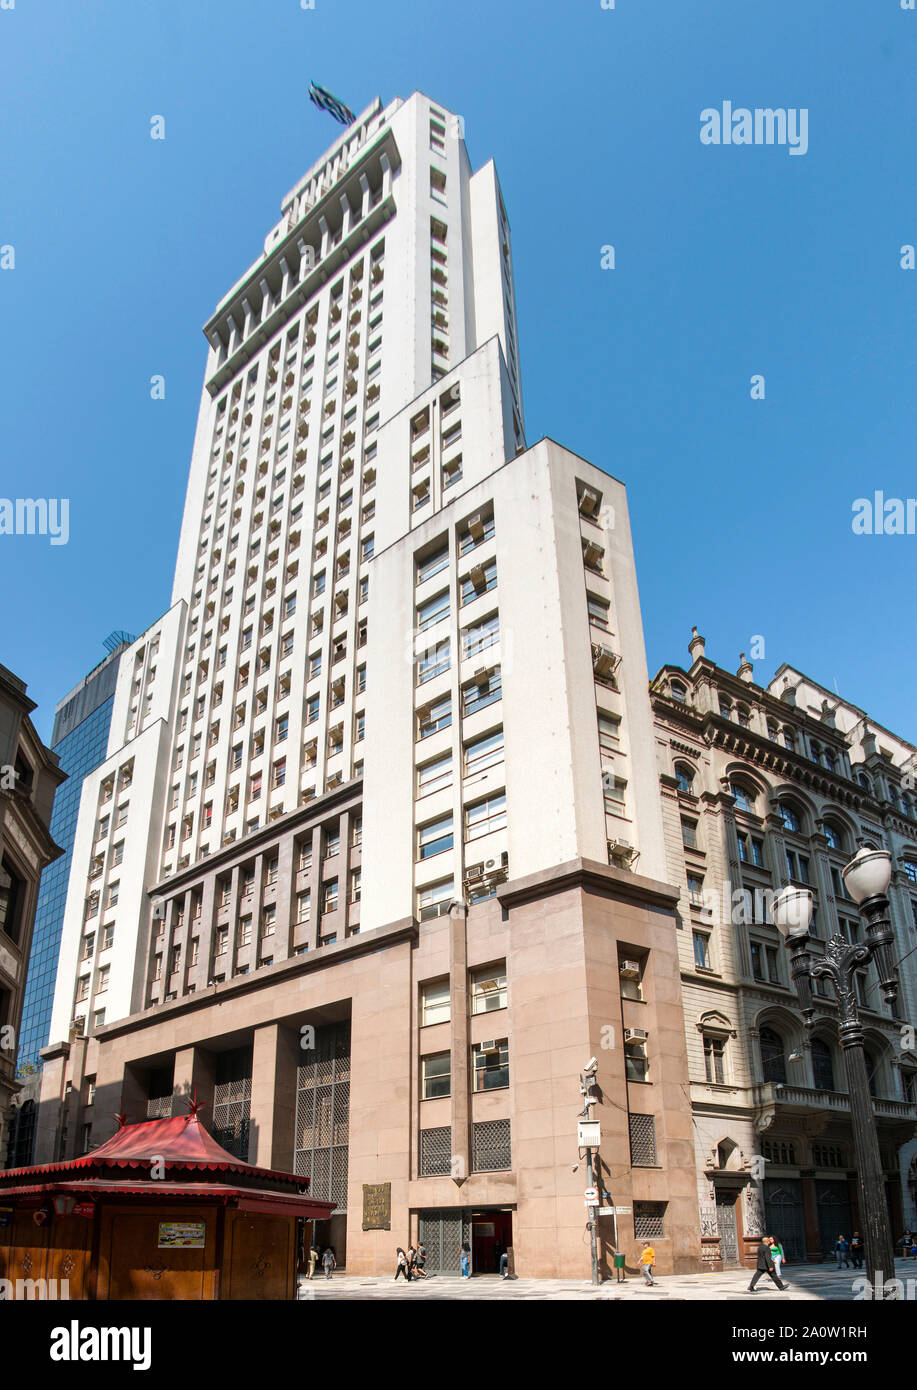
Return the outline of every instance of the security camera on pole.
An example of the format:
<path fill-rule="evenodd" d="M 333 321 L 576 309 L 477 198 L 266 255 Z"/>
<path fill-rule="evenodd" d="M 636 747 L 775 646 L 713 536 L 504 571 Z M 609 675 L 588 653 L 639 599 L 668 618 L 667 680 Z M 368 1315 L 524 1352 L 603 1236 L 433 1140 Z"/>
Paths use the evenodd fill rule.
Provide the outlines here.
<path fill-rule="evenodd" d="M 588 1214 L 587 1227 L 590 1233 L 592 1284 L 597 1286 L 600 1282 L 598 1264 L 597 1229 L 597 1209 L 599 1205 L 599 1195 L 595 1183 L 593 1151 L 598 1149 L 600 1141 L 600 1123 L 593 1119 L 591 1109 L 597 1102 L 598 1097 L 591 1089 L 597 1072 L 597 1059 L 593 1056 L 588 1061 L 579 1077 L 581 1094 L 584 1100 L 584 1106 L 578 1121 L 578 1149 L 585 1152 L 587 1169 L 587 1186 L 584 1196 Z"/>

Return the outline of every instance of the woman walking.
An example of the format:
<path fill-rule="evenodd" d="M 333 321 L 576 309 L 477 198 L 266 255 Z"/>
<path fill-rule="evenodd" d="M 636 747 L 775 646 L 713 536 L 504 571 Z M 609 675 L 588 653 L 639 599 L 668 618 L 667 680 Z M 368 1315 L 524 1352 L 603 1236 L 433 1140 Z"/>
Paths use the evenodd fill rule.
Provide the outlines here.
<path fill-rule="evenodd" d="M 464 1241 L 461 1246 L 460 1254 L 461 1268 L 461 1274 L 463 1278 L 470 1278 L 470 1267 L 471 1251 L 468 1242 Z"/>
<path fill-rule="evenodd" d="M 397 1247 L 396 1252 L 396 1272 L 394 1278 L 396 1282 L 400 1275 L 404 1277 L 406 1282 L 410 1282 L 410 1268 L 408 1258 L 406 1253 L 402 1247 Z"/>
<path fill-rule="evenodd" d="M 778 1280 L 782 1279 L 782 1265 L 785 1259 L 784 1251 L 782 1246 L 773 1235 L 770 1239 L 771 1253 Z"/>

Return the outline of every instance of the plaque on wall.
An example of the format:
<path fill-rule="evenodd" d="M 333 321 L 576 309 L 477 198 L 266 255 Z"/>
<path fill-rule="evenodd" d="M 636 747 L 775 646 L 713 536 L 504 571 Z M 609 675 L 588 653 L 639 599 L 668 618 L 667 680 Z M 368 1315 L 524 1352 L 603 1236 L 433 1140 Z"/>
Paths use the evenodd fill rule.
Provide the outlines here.
<path fill-rule="evenodd" d="M 363 1211 L 362 1230 L 391 1230 L 391 1182 L 376 1184 L 363 1184 Z"/>

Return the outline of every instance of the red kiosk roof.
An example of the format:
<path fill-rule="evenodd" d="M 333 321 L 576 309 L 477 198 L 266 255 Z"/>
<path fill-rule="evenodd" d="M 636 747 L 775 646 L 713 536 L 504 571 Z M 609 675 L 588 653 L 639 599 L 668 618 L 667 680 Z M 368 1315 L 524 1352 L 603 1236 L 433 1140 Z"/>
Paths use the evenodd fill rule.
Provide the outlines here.
<path fill-rule="evenodd" d="M 255 1187 L 254 1180 L 268 1181 L 294 1188 L 302 1197 L 309 1185 L 309 1177 L 255 1166 L 237 1158 L 222 1147 L 203 1126 L 194 1105 L 188 1115 L 123 1125 L 112 1137 L 96 1149 L 79 1158 L 50 1164 L 0 1170 L 0 1194 L 40 1190 L 40 1186 L 82 1182 L 102 1170 L 117 1168 L 149 1168 L 156 1162 L 163 1163 L 167 1172 L 179 1170 L 197 1174 L 207 1183 L 206 1173 L 232 1173 L 241 1176 L 241 1187 Z M 149 1189 L 161 1193 L 166 1185 L 160 1180 L 152 1183 L 148 1177 Z M 312 1205 L 326 1208 L 329 1215 L 335 1203 L 310 1200 Z M 38 1179 L 38 1185 L 21 1186 L 24 1178 Z M 211 1184 L 219 1184 L 221 1179 L 209 1179 Z"/>

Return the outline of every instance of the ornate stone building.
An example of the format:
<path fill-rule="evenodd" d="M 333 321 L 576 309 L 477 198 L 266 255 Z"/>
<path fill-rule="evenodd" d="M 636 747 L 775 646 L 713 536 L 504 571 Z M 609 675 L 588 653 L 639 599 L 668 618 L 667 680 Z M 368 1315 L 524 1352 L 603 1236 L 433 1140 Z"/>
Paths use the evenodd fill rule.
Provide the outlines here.
<path fill-rule="evenodd" d="M 917 805 L 908 788 L 915 749 L 793 669 L 782 667 L 769 687 L 759 686 L 744 654 L 735 675 L 706 658 L 704 639 L 693 631 L 690 668 L 663 666 L 651 684 L 670 883 L 681 884 L 678 936 L 696 1150 L 698 1198 L 705 1261 L 730 1265 L 747 1259 L 762 1229 L 779 1235 L 791 1260 L 818 1259 L 858 1223 L 854 1147 L 831 985 L 816 980 L 816 1024 L 809 1035 L 803 1025 L 782 941 L 771 921 L 770 896 L 786 882 L 809 886 L 815 898 L 814 947 L 839 933 L 852 942 L 863 929 L 856 907 L 845 891 L 840 871 L 864 841 L 891 850 L 894 868 L 890 897 L 902 980 L 894 1013 L 879 995 L 874 965 L 860 973 L 857 988 L 867 1035 L 867 1056 L 894 1231 L 916 1224 L 912 1166 L 917 1115 L 917 1060 L 908 1026 L 917 1016 Z"/>

